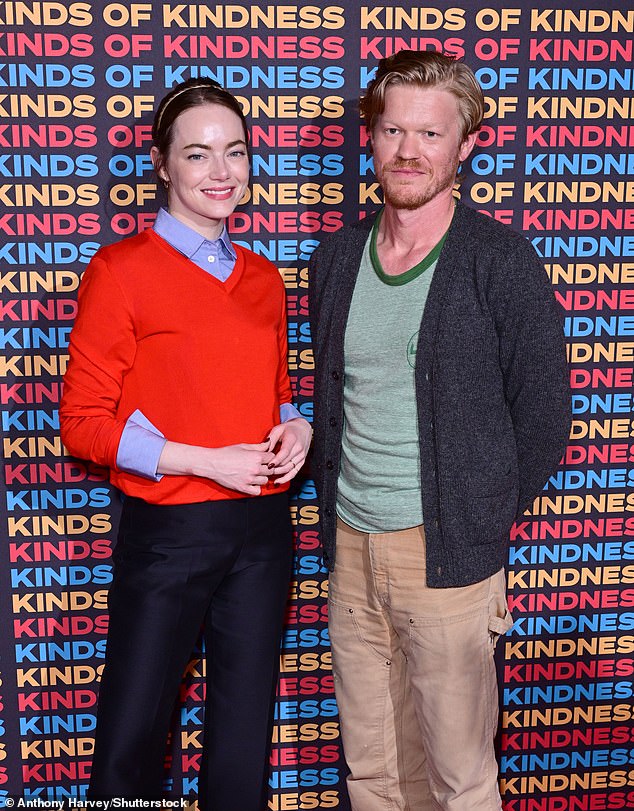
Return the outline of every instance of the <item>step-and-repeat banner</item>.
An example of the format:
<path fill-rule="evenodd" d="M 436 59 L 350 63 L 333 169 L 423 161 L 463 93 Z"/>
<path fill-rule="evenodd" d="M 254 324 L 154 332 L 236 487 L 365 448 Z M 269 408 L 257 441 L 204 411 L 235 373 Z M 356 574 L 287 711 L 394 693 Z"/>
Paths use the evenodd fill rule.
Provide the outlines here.
<path fill-rule="evenodd" d="M 98 247 L 150 226 L 163 199 L 149 161 L 151 111 L 169 87 L 191 76 L 212 77 L 240 98 L 250 123 L 253 149 L 251 190 L 230 224 L 234 239 L 277 263 L 288 291 L 290 371 L 301 412 L 312 419 L 313 361 L 307 317 L 307 262 L 318 241 L 382 203 L 356 104 L 379 59 L 401 49 L 444 49 L 472 64 L 485 91 L 487 115 L 476 152 L 465 167 L 462 199 L 531 239 L 547 267 L 566 323 L 574 417 L 570 445 L 560 467 L 510 536 L 508 576 L 515 626 L 498 648 L 501 683 L 500 780 L 506 811 L 634 809 L 634 459 L 633 380 L 634 358 L 634 69 L 634 7 L 620 2 L 479 3 L 286 3 L 66 2 L 6 0 L 0 3 L 0 399 L 3 465 L 0 528 L 0 805 L 18 797 L 45 808 L 67 797 L 72 806 L 85 793 L 90 769 L 98 690 L 108 623 L 106 602 L 120 502 L 101 467 L 66 456 L 59 435 L 58 406 L 80 276 Z M 327 577 L 319 555 L 319 516 L 309 472 L 293 495 L 296 555 L 281 662 L 270 776 L 269 810 L 348 808 L 327 630 Z M 185 674 L 167 753 L 165 786 L 171 798 L 195 797 L 200 759 L 205 665 L 198 651 Z"/>

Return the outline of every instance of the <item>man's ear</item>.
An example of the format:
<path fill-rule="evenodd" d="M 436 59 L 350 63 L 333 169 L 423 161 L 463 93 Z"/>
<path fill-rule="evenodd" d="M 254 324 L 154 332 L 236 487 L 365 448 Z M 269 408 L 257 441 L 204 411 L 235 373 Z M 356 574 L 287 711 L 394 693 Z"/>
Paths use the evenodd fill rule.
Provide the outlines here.
<path fill-rule="evenodd" d="M 476 144 L 478 132 L 474 132 L 469 134 L 462 143 L 459 150 L 459 160 L 461 163 L 466 160 L 473 150 Z"/>

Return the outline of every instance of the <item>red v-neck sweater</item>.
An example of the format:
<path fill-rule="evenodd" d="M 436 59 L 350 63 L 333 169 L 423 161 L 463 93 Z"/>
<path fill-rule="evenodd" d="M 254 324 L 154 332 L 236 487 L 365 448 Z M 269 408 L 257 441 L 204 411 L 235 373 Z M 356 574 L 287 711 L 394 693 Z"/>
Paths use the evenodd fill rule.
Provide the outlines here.
<path fill-rule="evenodd" d="M 237 260 L 230 278 L 223 283 L 193 264 L 151 230 L 145 232 L 99 250 L 87 267 L 79 292 L 79 311 L 70 340 L 70 361 L 65 377 L 60 413 L 63 442 L 71 453 L 109 467 L 113 484 L 126 493 L 153 503 L 186 503 L 244 497 L 205 478 L 165 475 L 158 483 L 117 469 L 116 460 L 121 433 L 130 414 L 138 408 L 169 441 L 212 447 L 264 441 L 272 426 L 279 423 L 279 405 L 292 399 L 287 369 L 286 303 L 283 283 L 275 265 L 236 244 Z M 262 494 L 274 491 L 269 484 Z"/>

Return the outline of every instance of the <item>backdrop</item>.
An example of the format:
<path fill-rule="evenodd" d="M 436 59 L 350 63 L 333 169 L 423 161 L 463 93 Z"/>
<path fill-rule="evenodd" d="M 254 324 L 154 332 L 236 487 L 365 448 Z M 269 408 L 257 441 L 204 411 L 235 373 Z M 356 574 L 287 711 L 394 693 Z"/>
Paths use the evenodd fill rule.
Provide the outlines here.
<path fill-rule="evenodd" d="M 632 386 L 634 362 L 633 57 L 634 6 L 621 2 L 483 4 L 472 0 L 456 4 L 273 3 L 0 1 L 0 343 L 0 392 L 3 457 L 0 578 L 0 805 L 22 796 L 51 808 L 54 800 L 84 796 L 90 769 L 97 695 L 108 623 L 106 604 L 119 503 L 101 468 L 66 456 L 58 432 L 58 405 L 80 275 L 98 247 L 150 226 L 162 198 L 148 159 L 152 110 L 168 88 L 190 76 L 211 76 L 240 98 L 250 121 L 253 148 L 251 192 L 230 223 L 234 239 L 277 263 L 288 291 L 290 370 L 301 411 L 312 419 L 313 361 L 307 319 L 307 260 L 321 238 L 381 205 L 356 104 L 379 59 L 401 48 L 442 48 L 472 64 L 486 93 L 487 117 L 462 185 L 462 199 L 527 236 L 543 258 L 565 318 L 575 410 L 571 442 L 562 464 L 509 537 L 509 591 L 515 626 L 498 647 L 501 687 L 500 777 L 506 811 L 634 808 L 633 682 L 634 662 L 634 431 Z M 297 555 L 283 646 L 271 764 L 269 810 L 348 808 L 326 621 L 327 580 L 318 549 L 319 517 L 309 470 L 292 503 Z M 166 785 L 173 798 L 195 797 L 200 756 L 204 663 L 196 653 L 183 681 L 166 766 Z"/>

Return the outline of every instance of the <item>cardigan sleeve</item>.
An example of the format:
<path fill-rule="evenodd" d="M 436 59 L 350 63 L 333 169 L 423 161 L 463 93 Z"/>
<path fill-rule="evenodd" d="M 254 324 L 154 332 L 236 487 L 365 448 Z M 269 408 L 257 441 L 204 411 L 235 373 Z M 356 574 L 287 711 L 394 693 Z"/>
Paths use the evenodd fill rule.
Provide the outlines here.
<path fill-rule="evenodd" d="M 136 351 L 136 341 L 131 307 L 105 260 L 97 254 L 90 262 L 80 286 L 78 301 L 78 314 L 71 334 L 69 363 L 64 379 L 64 389 L 60 407 L 60 422 L 62 441 L 73 455 L 116 469 L 116 459 L 120 438 L 125 426 L 125 420 L 116 417 L 124 377 L 132 365 Z"/>
<path fill-rule="evenodd" d="M 339 241 L 339 234 L 335 233 L 319 244 L 310 257 L 308 264 L 308 298 L 309 320 L 311 327 L 311 335 L 315 336 L 319 327 L 322 298 L 324 283 L 324 275 L 327 275 L 332 263 L 332 259 Z"/>
<path fill-rule="evenodd" d="M 509 253 L 495 275 L 494 314 L 499 340 L 499 349 L 506 396 L 512 418 L 518 457 L 520 484 L 518 517 L 539 494 L 560 461 L 568 439 L 571 421 L 571 404 L 568 366 L 566 357 L 561 315 L 548 277 L 542 263 L 530 244 L 523 239 L 517 242 L 515 251 Z"/>

